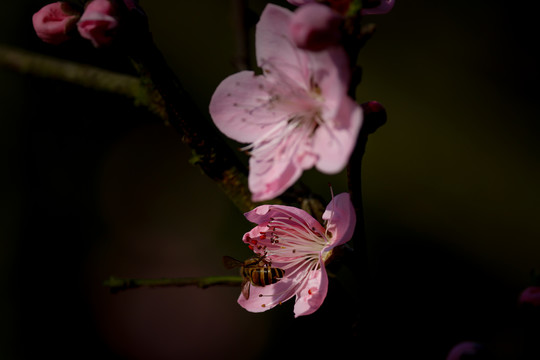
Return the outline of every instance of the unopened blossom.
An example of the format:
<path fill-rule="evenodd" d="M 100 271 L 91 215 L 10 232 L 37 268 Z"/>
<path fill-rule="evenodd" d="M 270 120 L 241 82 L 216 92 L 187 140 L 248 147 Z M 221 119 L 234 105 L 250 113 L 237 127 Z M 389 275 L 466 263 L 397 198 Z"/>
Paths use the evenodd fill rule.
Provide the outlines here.
<path fill-rule="evenodd" d="M 38 37 L 43 41 L 50 44 L 57 45 L 67 40 L 71 37 L 71 33 L 75 28 L 80 14 L 70 7 L 68 3 L 61 1 L 46 5 L 33 15 L 32 20 L 34 28 Z"/>
<path fill-rule="evenodd" d="M 330 46 L 338 44 L 340 40 L 340 27 L 343 21 L 343 17 L 339 14 L 327 6 L 317 3 L 311 3 L 300 7 L 295 11 L 290 23 L 290 35 L 296 46 L 302 49 L 314 51 L 319 51 Z"/>
<path fill-rule="evenodd" d="M 345 167 L 354 147 L 362 122 L 362 112 L 360 106 L 347 95 L 350 73 L 347 55 L 342 47 L 332 46 L 318 52 L 306 51 L 298 48 L 291 38 L 289 29 L 293 12 L 270 3 L 264 10 L 256 29 L 256 48 L 257 62 L 264 72 L 260 76 L 251 71 L 244 71 L 234 74 L 223 80 L 214 93 L 210 105 L 210 113 L 216 126 L 227 136 L 237 141 L 249 144 L 244 148 L 251 156 L 249 162 L 250 169 L 248 181 L 253 201 L 261 201 L 275 198 L 298 180 L 304 170 L 315 167 L 320 171 L 329 174 L 337 173 Z"/>
<path fill-rule="evenodd" d="M 385 14 L 389 12 L 393 8 L 395 1 L 396 0 L 380 0 L 380 4 L 376 6 L 369 8 L 364 8 L 361 10 L 361 14 L 364 15 L 374 15 Z"/>
<path fill-rule="evenodd" d="M 343 244 L 350 240 L 353 234 L 357 219 L 348 193 L 342 193 L 333 198 L 327 207 L 322 217 L 327 226 L 322 225 L 305 211 L 294 207 L 277 205 L 262 205 L 245 214 L 248 220 L 257 224 L 252 230 L 244 235 L 243 240 L 258 255 L 271 265 L 284 271 L 284 277 L 276 283 L 265 286 L 252 286 L 248 300 L 241 294 L 237 302 L 247 310 L 253 312 L 264 312 L 296 296 L 294 311 L 296 317 L 313 313 L 322 305 L 328 291 L 328 278 L 325 265 L 335 247 Z"/>
<path fill-rule="evenodd" d="M 92 0 L 87 5 L 80 20 L 77 25 L 80 35 L 84 38 L 90 40 L 95 47 L 99 47 L 108 45 L 112 42 L 114 34 L 118 25 L 118 20 L 115 16 L 116 14 L 116 10 L 113 4 L 108 0 Z"/>

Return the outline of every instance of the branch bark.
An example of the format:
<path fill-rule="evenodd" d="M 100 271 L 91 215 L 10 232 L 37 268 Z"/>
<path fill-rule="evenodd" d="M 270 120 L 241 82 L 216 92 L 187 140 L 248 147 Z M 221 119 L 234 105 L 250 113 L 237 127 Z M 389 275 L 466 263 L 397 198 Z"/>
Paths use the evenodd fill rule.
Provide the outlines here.
<path fill-rule="evenodd" d="M 19 73 L 76 84 L 91 89 L 115 94 L 133 99 L 134 105 L 144 107 L 156 115 L 166 120 L 167 116 L 162 98 L 157 92 L 148 90 L 138 77 L 114 72 L 92 66 L 39 54 L 0 44 L 0 66 Z"/>
<path fill-rule="evenodd" d="M 167 278 L 150 279 L 119 278 L 111 276 L 108 280 L 104 281 L 104 286 L 109 287 L 111 292 L 116 293 L 121 291 L 143 287 L 173 287 L 196 286 L 203 289 L 213 286 L 240 286 L 242 282 L 242 278 L 238 276 L 224 276 L 202 277 Z"/>

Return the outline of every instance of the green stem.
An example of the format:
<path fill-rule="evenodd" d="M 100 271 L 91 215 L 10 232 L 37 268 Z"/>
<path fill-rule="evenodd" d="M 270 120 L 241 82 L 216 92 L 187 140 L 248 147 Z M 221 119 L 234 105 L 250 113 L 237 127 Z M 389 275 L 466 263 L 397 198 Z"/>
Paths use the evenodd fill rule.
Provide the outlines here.
<path fill-rule="evenodd" d="M 145 107 L 151 112 L 164 119 L 167 118 L 163 101 L 157 92 L 150 91 L 143 85 L 138 77 L 122 74 L 91 66 L 34 53 L 0 44 L 0 66 L 22 74 L 26 74 L 76 84 L 87 88 L 119 95 L 132 99 L 135 105 Z"/>
<path fill-rule="evenodd" d="M 115 293 L 120 291 L 142 287 L 171 287 L 196 286 L 203 289 L 212 286 L 240 286 L 242 282 L 242 278 L 239 276 L 222 276 L 200 277 L 170 278 L 148 279 L 119 278 L 112 276 L 102 284 L 107 287 L 109 287 L 111 292 Z"/>

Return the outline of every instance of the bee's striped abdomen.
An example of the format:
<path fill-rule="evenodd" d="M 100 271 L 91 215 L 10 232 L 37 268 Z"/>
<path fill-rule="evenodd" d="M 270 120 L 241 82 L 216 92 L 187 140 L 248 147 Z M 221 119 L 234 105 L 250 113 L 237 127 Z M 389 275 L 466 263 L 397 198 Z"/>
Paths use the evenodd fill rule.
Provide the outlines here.
<path fill-rule="evenodd" d="M 262 267 L 244 267 L 243 272 L 243 276 L 251 280 L 251 283 L 255 286 L 264 286 L 276 283 L 278 281 L 282 278 L 284 274 L 284 270 L 267 266 Z"/>

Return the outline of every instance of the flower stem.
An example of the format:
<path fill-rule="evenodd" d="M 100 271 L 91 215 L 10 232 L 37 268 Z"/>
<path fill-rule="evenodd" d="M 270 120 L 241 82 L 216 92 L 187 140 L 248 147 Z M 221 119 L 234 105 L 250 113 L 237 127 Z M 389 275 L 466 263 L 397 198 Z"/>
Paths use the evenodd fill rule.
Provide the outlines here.
<path fill-rule="evenodd" d="M 169 278 L 147 279 L 119 278 L 111 276 L 108 280 L 104 281 L 103 285 L 110 288 L 111 293 L 116 293 L 125 290 L 143 287 L 171 287 L 196 286 L 203 289 L 212 286 L 240 286 L 242 282 L 242 278 L 239 276 L 222 276 L 200 277 Z"/>

